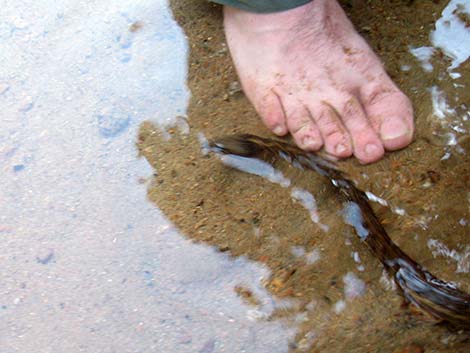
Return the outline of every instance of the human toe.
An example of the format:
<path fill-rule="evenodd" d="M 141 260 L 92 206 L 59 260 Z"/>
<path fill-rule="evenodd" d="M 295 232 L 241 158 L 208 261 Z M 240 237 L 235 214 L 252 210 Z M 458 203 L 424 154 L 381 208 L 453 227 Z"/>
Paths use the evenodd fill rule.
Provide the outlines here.
<path fill-rule="evenodd" d="M 380 136 L 386 149 L 391 151 L 403 148 L 411 143 L 413 134 L 412 131 L 406 123 L 403 118 L 399 117 L 391 117 L 383 121 L 380 128 Z"/>
<path fill-rule="evenodd" d="M 321 133 L 324 143 L 325 151 L 329 154 L 339 158 L 345 158 L 351 156 L 353 152 L 349 134 L 336 113 L 334 108 L 323 102 L 312 104 L 311 109 L 312 115 Z"/>
<path fill-rule="evenodd" d="M 277 95 L 273 93 L 268 93 L 261 97 L 257 102 L 255 100 L 254 104 L 259 115 L 266 126 L 269 129 L 275 134 L 281 136 L 285 135 L 288 131 L 286 123 L 286 119 L 283 107 L 281 102 Z"/>
<path fill-rule="evenodd" d="M 386 85 L 376 84 L 363 88 L 361 96 L 366 113 L 371 125 L 379 135 L 386 150 L 396 150 L 407 146 L 412 140 L 414 129 L 412 105 L 407 96 L 391 83 Z"/>
<path fill-rule="evenodd" d="M 292 129 L 291 133 L 297 145 L 301 148 L 305 150 L 312 151 L 316 151 L 320 149 L 323 145 L 323 141 L 319 131 L 314 122 L 305 120 L 304 122 L 301 122 L 302 126 L 297 129 Z M 289 116 L 288 118 L 288 125 L 289 123 Z"/>
<path fill-rule="evenodd" d="M 322 138 L 317 126 L 310 116 L 309 112 L 302 104 L 302 103 L 291 99 L 289 95 L 284 97 L 283 102 L 284 111 L 286 116 L 286 120 L 287 126 L 297 145 L 304 150 L 313 151 L 319 150 L 323 144 Z"/>
<path fill-rule="evenodd" d="M 384 147 L 381 141 L 374 131 L 370 127 L 363 130 L 364 131 L 354 130 L 350 130 L 351 136 L 353 141 L 354 149 L 354 154 L 359 161 L 364 164 L 375 162 L 382 158 L 384 154 Z"/>
<path fill-rule="evenodd" d="M 356 97 L 346 95 L 335 101 L 331 106 L 334 107 L 343 125 L 348 132 L 352 143 L 354 156 L 362 163 L 370 163 L 378 160 L 384 155 L 384 148 L 381 140 L 370 124 L 360 103 Z"/>

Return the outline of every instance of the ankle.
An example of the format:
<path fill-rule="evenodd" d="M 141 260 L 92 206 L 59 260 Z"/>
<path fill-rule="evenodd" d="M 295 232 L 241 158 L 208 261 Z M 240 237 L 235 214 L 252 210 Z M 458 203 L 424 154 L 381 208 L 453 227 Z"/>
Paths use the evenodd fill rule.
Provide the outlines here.
<path fill-rule="evenodd" d="M 306 4 L 289 10 L 278 12 L 264 14 L 249 12 L 226 5 L 224 7 L 224 23 L 234 25 L 240 29 L 249 32 L 268 32 L 275 31 L 290 30 L 303 22 L 302 19 L 308 17 L 309 26 L 317 21 L 321 23 L 321 18 L 324 11 L 322 11 L 328 1 L 336 1 L 334 0 L 316 0 Z"/>

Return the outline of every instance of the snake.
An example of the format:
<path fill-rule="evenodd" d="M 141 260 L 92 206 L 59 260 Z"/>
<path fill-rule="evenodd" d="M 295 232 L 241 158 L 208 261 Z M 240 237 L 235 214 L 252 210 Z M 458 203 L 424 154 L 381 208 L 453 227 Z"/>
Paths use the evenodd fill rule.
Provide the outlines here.
<path fill-rule="evenodd" d="M 470 295 L 459 289 L 452 283 L 439 279 L 414 260 L 393 242 L 371 207 L 366 193 L 358 188 L 336 164 L 315 153 L 305 151 L 289 143 L 276 139 L 265 138 L 250 134 L 237 134 L 214 139 L 208 142 L 210 150 L 220 155 L 232 155 L 249 158 L 255 158 L 271 164 L 278 160 L 285 160 L 293 166 L 301 169 L 315 172 L 328 180 L 336 190 L 338 195 L 345 205 L 345 209 L 343 215 L 346 223 L 353 226 L 356 234 L 366 244 L 373 254 L 383 265 L 396 284 L 398 290 L 406 300 L 443 323 L 458 329 L 470 330 Z"/>

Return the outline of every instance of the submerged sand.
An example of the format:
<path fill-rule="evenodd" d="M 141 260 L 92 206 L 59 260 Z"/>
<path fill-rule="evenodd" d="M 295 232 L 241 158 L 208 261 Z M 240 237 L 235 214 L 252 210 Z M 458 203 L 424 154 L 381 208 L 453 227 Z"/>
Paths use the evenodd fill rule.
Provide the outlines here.
<path fill-rule="evenodd" d="M 387 285 L 382 266 L 343 222 L 334 190 L 321 178 L 308 172 L 300 172 L 287 167 L 282 170 L 295 186 L 312 193 L 318 206 L 319 223 L 312 222 L 311 215 L 292 195 L 292 188 L 271 183 L 265 179 L 228 168 L 214 156 L 202 153 L 201 139 L 242 132 L 270 136 L 239 87 L 224 39 L 220 7 L 203 1 L 176 0 L 171 3 L 175 18 L 187 35 L 190 48 L 188 84 L 192 95 L 186 118 L 181 118 L 180 124 L 163 132 L 162 128 L 147 122 L 141 126 L 138 144 L 139 151 L 155 169 L 155 178 L 148 191 L 149 197 L 179 229 L 186 237 L 215 247 L 236 257 L 244 256 L 268 266 L 273 275 L 263 284 L 276 298 L 285 299 L 286 305 L 264 320 L 280 320 L 297 329 L 297 337 L 290 347 L 293 352 L 467 352 L 470 343 L 468 333 L 450 330 L 419 311 L 403 304 L 403 298 Z M 450 97 L 456 97 L 452 104 L 468 110 L 470 91 L 460 87 L 470 87 L 470 65 L 468 61 L 459 68 L 462 77 L 456 81 L 445 75 L 449 62 L 444 55 L 435 55 L 432 60 L 434 71 L 425 72 L 408 48 L 429 45 L 429 34 L 445 5 L 443 1 L 385 1 L 342 1 L 343 6 L 358 29 L 383 60 L 390 75 L 412 101 L 415 109 L 417 132 L 413 144 L 402 151 L 387 154 L 383 160 L 370 166 L 362 166 L 352 159 L 340 163 L 340 167 L 351 175 L 361 188 L 387 200 L 391 207 L 374 206 L 393 240 L 410 255 L 440 278 L 458 283 L 463 290 L 470 291 L 470 259 L 457 261 L 443 255 L 443 244 L 460 254 L 468 251 L 470 228 L 466 223 L 470 210 L 470 140 L 464 137 L 458 140 L 459 151 L 453 146 L 447 146 L 442 127 L 433 115 L 429 88 L 437 85 Z M 242 286 L 233 288 L 253 309 L 260 305 L 255 295 Z M 357 297 L 347 293 L 350 278 L 359 279 L 365 286 Z M 187 123 L 190 132 L 183 131 Z"/>

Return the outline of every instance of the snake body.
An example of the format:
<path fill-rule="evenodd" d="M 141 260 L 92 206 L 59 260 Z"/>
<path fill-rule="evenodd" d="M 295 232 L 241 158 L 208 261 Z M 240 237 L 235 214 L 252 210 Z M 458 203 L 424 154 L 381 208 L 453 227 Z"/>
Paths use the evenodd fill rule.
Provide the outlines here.
<path fill-rule="evenodd" d="M 453 285 L 437 278 L 412 259 L 393 242 L 380 222 L 369 204 L 366 194 L 355 186 L 334 164 L 313 153 L 306 152 L 290 144 L 277 140 L 269 139 L 247 134 L 224 137 L 210 142 L 211 149 L 217 153 L 260 159 L 269 162 L 280 158 L 286 160 L 294 166 L 302 169 L 314 171 L 329 180 L 352 210 L 356 210 L 356 220 L 360 223 L 355 228 L 356 233 L 368 246 L 372 252 L 380 261 L 394 280 L 401 293 L 407 300 L 436 318 L 457 328 L 470 329 L 470 295 L 460 290 Z"/>

